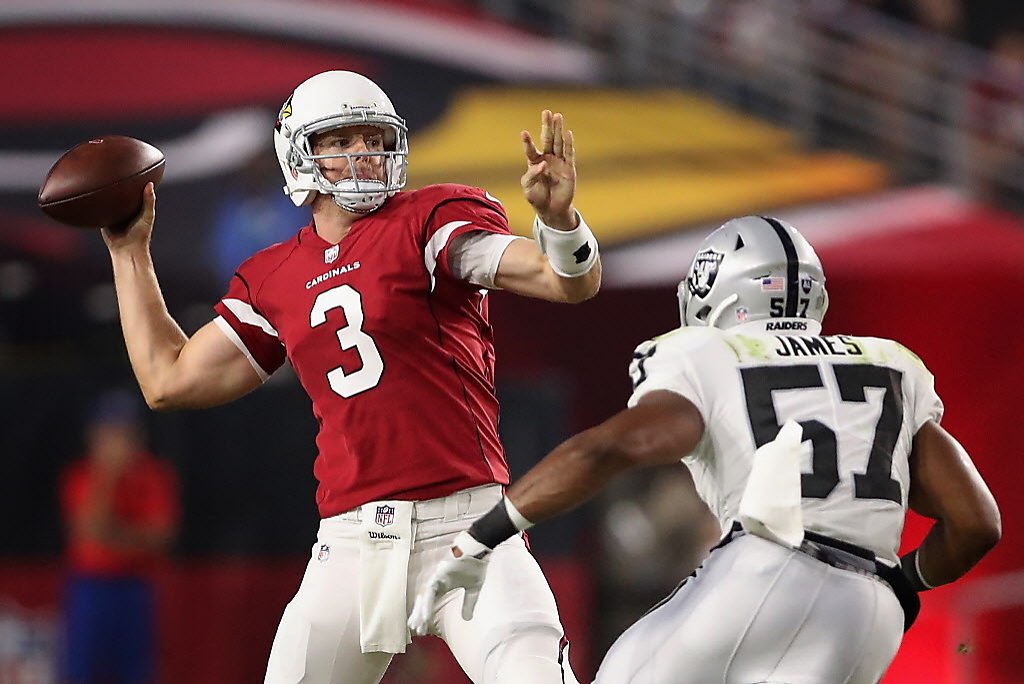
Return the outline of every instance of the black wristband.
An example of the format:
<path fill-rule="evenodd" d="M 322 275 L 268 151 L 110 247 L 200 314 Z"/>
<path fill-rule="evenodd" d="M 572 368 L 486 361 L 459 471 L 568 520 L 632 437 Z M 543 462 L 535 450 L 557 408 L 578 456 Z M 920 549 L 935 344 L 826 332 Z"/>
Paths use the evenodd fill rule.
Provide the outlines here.
<path fill-rule="evenodd" d="M 932 586 L 927 584 L 919 572 L 917 560 L 918 549 L 915 549 L 901 557 L 900 561 L 900 565 L 902 572 L 907 579 L 913 589 L 918 592 L 924 591 L 932 588 Z"/>
<path fill-rule="evenodd" d="M 487 513 L 473 523 L 468 532 L 472 537 L 485 546 L 492 549 L 507 539 L 518 534 L 518 530 L 512 521 L 502 500 Z"/>

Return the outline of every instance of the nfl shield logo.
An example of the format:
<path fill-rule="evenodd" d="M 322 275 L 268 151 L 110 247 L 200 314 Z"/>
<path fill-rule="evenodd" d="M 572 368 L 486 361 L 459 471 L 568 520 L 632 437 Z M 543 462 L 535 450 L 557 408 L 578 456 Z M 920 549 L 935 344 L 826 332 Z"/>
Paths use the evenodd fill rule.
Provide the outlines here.
<path fill-rule="evenodd" d="M 375 516 L 375 521 L 379 526 L 384 527 L 392 524 L 394 520 L 395 507 L 384 504 L 385 505 L 378 505 Z"/>
<path fill-rule="evenodd" d="M 317 557 L 318 561 L 323 562 L 327 561 L 330 554 L 330 550 L 329 545 L 325 544 L 321 544 L 318 553 Z"/>
<path fill-rule="evenodd" d="M 716 279 L 718 271 L 725 254 L 710 248 L 699 251 L 695 257 L 688 280 L 689 290 L 696 296 L 703 298 L 708 295 Z"/>
<path fill-rule="evenodd" d="M 337 260 L 339 253 L 339 245 L 335 245 L 325 250 L 324 255 L 325 263 L 330 264 Z"/>
<path fill-rule="evenodd" d="M 809 294 L 812 288 L 812 279 L 808 277 L 804 278 L 801 278 L 800 282 L 801 288 L 804 294 Z"/>

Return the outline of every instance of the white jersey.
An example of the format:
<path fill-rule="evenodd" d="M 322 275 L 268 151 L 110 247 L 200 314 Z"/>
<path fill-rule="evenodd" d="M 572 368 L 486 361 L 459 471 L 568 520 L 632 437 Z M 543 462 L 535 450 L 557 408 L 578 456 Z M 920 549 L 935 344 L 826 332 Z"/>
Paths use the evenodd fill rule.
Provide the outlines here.
<path fill-rule="evenodd" d="M 934 389 L 934 378 L 917 356 L 894 340 L 842 335 L 820 336 L 820 323 L 801 319 L 774 319 L 749 323 L 726 330 L 711 328 L 682 328 L 639 345 L 630 368 L 634 389 L 628 405 L 635 406 L 645 394 L 657 390 L 670 390 L 692 401 L 703 417 L 706 432 L 696 450 L 682 459 L 691 471 L 698 492 L 727 532 L 736 518 L 756 448 L 774 439 L 785 421 L 792 418 L 802 424 L 802 509 L 805 529 L 865 547 L 887 562 L 896 564 L 909 491 L 909 458 L 913 437 L 927 420 L 940 421 L 943 407 Z"/>

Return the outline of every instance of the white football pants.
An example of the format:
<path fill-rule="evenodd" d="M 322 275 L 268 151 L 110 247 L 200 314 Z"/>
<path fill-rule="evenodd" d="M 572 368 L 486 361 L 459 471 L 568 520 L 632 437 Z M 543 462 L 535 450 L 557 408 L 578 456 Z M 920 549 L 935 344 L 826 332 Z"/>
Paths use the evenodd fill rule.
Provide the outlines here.
<path fill-rule="evenodd" d="M 498 546 L 491 555 L 486 579 L 472 621 L 464 621 L 461 615 L 463 590 L 453 591 L 443 599 L 435 615 L 433 633 L 442 638 L 474 684 L 577 684 L 561 645 L 563 633 L 553 595 L 538 565 L 519 535 Z M 359 537 L 360 525 L 353 511 L 321 521 L 318 537 L 298 592 L 285 610 L 272 647 L 265 684 L 377 684 L 394 655 L 380 652 L 362 653 L 360 647 L 359 584 L 360 580 Z M 408 570 L 406 618 L 411 611 L 417 592 L 426 583 L 437 564 L 448 554 L 454 537 L 501 500 L 501 486 L 493 485 L 460 491 L 448 497 L 415 503 L 413 544 Z M 326 544 L 330 548 L 326 560 L 320 548 Z"/>
<path fill-rule="evenodd" d="M 804 554 L 749 534 L 738 537 L 712 552 L 702 566 L 669 598 L 633 625 L 613 644 L 600 667 L 595 684 L 876 684 L 896 654 L 902 638 L 904 618 L 902 609 L 892 590 L 879 579 L 833 567 Z"/>

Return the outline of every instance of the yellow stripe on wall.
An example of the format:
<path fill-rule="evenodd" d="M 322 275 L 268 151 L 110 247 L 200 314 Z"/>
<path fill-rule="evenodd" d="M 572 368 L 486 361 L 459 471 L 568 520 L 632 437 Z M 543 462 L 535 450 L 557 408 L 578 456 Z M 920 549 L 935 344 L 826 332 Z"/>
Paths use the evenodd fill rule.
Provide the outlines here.
<path fill-rule="evenodd" d="M 539 139 L 540 112 L 544 107 L 562 112 L 576 139 L 578 181 L 577 204 L 604 244 L 641 238 L 695 224 L 792 204 L 819 201 L 873 191 L 886 185 L 886 170 L 878 163 L 846 153 L 801 150 L 787 131 L 700 97 L 676 91 L 500 89 L 482 88 L 459 93 L 447 114 L 432 127 L 413 136 L 410 142 L 410 188 L 440 182 L 458 182 L 483 187 L 503 201 L 515 232 L 528 235 L 533 213 L 521 194 L 519 179 L 526 166 L 519 133 L 524 127 Z"/>

